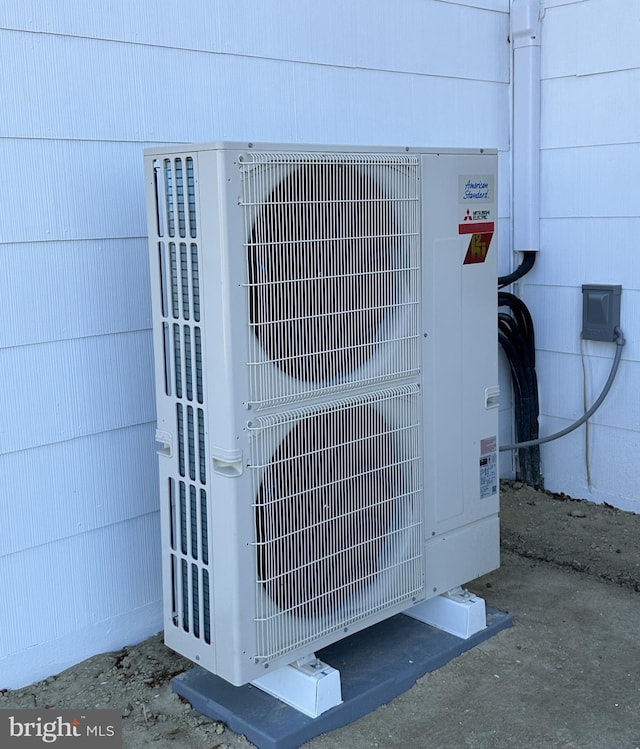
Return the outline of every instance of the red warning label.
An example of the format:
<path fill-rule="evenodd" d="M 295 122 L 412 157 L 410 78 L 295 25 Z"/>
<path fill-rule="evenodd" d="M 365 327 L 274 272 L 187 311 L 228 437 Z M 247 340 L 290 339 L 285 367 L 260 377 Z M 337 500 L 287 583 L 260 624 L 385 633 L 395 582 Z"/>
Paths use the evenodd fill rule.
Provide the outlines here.
<path fill-rule="evenodd" d="M 494 222 L 469 222 L 459 224 L 459 234 L 488 233 L 494 234 Z"/>
<path fill-rule="evenodd" d="M 494 221 L 477 222 L 472 220 L 467 222 L 459 224 L 459 229 L 458 233 L 461 235 L 471 235 L 469 245 L 464 259 L 463 264 L 481 263 L 485 261 L 495 229 Z"/>

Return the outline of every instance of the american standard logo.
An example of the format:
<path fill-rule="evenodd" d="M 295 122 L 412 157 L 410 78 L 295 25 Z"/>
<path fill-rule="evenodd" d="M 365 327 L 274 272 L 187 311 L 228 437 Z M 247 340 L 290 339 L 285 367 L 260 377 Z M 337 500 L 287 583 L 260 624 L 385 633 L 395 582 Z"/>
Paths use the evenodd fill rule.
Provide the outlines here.
<path fill-rule="evenodd" d="M 0 710 L 0 745 L 7 749 L 30 749 L 47 745 L 55 745 L 57 749 L 72 747 L 79 749 L 118 749 L 122 748 L 121 733 L 121 713 L 116 709 L 100 709 L 79 711 L 47 709 L 37 710 L 9 710 Z"/>

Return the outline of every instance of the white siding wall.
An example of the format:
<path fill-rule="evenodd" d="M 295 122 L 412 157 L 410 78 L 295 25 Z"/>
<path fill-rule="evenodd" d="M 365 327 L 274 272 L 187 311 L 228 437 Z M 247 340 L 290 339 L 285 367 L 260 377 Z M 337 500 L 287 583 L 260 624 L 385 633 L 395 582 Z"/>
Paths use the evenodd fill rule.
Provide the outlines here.
<path fill-rule="evenodd" d="M 98 5 L 71 0 L 8 0 L 0 6 L 0 157 L 3 175 L 0 184 L 0 529 L 0 688 L 15 687 L 49 675 L 92 654 L 142 639 L 161 628 L 159 543 L 150 324 L 141 151 L 146 143 L 224 139 L 272 141 L 498 147 L 502 152 L 501 249 L 503 272 L 508 263 L 508 161 L 509 91 L 508 0 L 408 0 L 393 5 L 383 0 L 304 2 L 297 0 L 194 0 L 180 4 L 167 0 L 112 0 Z"/>
<path fill-rule="evenodd" d="M 534 316 L 538 344 L 542 434 L 561 429 L 583 414 L 583 371 L 580 340 L 582 317 L 582 283 L 619 283 L 623 285 L 621 322 L 627 341 L 618 377 L 605 403 L 590 422 L 588 460 L 585 428 L 542 448 L 546 488 L 640 512 L 640 406 L 640 264 L 638 260 L 640 145 L 640 45 L 640 4 L 635 0 L 586 0 L 579 2 L 547 0 L 542 33 L 542 126 L 541 249 L 536 267 L 520 286 Z M 584 341 L 583 349 L 588 403 L 594 402 L 605 383 L 616 345 Z M 586 477 L 588 461 L 592 485 Z"/>

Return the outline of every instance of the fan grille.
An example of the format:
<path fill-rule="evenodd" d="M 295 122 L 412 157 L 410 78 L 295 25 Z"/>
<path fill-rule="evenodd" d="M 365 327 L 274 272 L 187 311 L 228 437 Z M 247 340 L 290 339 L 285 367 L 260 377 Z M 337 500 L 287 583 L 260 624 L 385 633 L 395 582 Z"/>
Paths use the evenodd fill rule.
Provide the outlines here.
<path fill-rule="evenodd" d="M 318 615 L 336 607 L 357 587 L 366 584 L 377 571 L 379 553 L 391 519 L 391 501 L 398 491 L 399 477 L 392 455 L 392 448 L 387 429 L 379 414 L 367 405 L 313 416 L 298 423 L 283 440 L 274 455 L 262 481 L 257 501 L 258 571 L 268 593 L 280 608 L 298 615 Z"/>
<path fill-rule="evenodd" d="M 256 419 L 251 425 L 255 503 L 258 633 L 261 655 L 267 658 L 417 594 L 422 585 L 421 552 L 422 516 L 419 438 L 419 389 L 413 385 Z"/>
<path fill-rule="evenodd" d="M 371 355 L 373 342 L 392 293 L 390 271 L 397 231 L 391 209 L 377 185 L 350 164 L 307 164 L 297 169 L 278 184 L 265 202 L 254 223 L 249 248 L 250 320 L 257 338 L 272 361 L 288 375 L 304 381 L 326 381 L 353 370 Z"/>
<path fill-rule="evenodd" d="M 247 238 L 247 263 L 249 318 L 253 341 L 250 345 L 252 403 L 267 403 L 414 374 L 418 371 L 418 309 L 419 291 L 418 202 L 415 158 L 401 157 L 394 161 L 331 155 L 308 157 L 292 154 L 288 160 L 263 154 L 259 165 L 246 168 L 243 200 Z M 393 356 L 383 357 L 395 346 Z M 375 352 L 381 356 L 373 363 Z"/>

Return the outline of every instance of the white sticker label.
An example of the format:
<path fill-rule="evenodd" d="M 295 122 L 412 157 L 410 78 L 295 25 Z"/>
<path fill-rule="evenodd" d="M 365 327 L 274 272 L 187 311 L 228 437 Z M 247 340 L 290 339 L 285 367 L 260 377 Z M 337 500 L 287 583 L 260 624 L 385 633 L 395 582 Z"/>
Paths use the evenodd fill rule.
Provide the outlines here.
<path fill-rule="evenodd" d="M 459 203 L 467 205 L 471 204 L 486 203 L 493 203 L 495 194 L 494 175 L 459 175 L 458 179 Z"/>
<path fill-rule="evenodd" d="M 483 499 L 495 495 L 498 489 L 498 471 L 497 448 L 497 439 L 495 436 L 481 440 L 480 471 L 480 498 Z"/>

